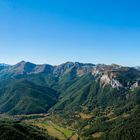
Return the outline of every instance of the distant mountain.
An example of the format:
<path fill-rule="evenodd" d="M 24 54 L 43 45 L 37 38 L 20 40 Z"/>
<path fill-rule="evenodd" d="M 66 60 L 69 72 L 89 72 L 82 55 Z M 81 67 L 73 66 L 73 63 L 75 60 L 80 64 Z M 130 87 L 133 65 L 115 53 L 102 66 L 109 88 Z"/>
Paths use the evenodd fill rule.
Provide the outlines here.
<path fill-rule="evenodd" d="M 14 76 L 22 75 L 26 75 L 42 73 L 49 74 L 51 73 L 57 76 L 63 75 L 63 74 L 67 72 L 73 68 L 76 68 L 77 69 L 77 73 L 78 75 L 82 75 L 92 70 L 92 68 L 96 65 L 90 64 L 84 64 L 76 62 L 75 63 L 71 62 L 68 62 L 57 66 L 53 66 L 46 64 L 38 65 L 28 62 L 22 61 L 20 62 L 15 65 L 10 66 L 6 67 L 4 67 L 4 68 L 0 70 L 0 73 L 1 77 L 6 77 L 8 78 Z"/>
<path fill-rule="evenodd" d="M 59 85 L 61 85 L 60 88 L 63 88 L 64 91 L 66 87 L 70 81 L 75 80 L 75 78 L 80 77 L 92 71 L 92 70 L 95 65 L 91 64 L 87 64 L 68 62 L 58 66 L 53 66 L 45 64 L 41 65 L 37 65 L 29 62 L 21 61 L 15 65 L 3 67 L 4 68 L 0 70 L 0 82 L 1 80 L 0 89 L 0 113 L 19 114 L 43 113 L 47 112 L 58 100 L 58 98 L 60 95 Z"/>
<path fill-rule="evenodd" d="M 9 66 L 11 65 L 9 65 L 4 63 L 0 63 L 0 70 L 1 70 Z"/>
<path fill-rule="evenodd" d="M 86 64 L 75 62 L 67 62 L 63 64 L 56 66 L 52 66 L 47 64 L 37 65 L 29 62 L 21 61 L 15 65 L 9 66 L 4 66 L 0 71 L 0 113 L 19 114 L 44 113 L 50 110 L 65 110 L 73 108 L 74 110 L 79 109 L 85 106 L 90 109 L 100 106 L 104 107 L 111 106 L 118 103 L 122 101 L 127 101 L 131 95 L 131 91 L 139 89 L 140 85 L 140 73 L 139 69 L 112 64 L 113 65 L 97 64 L 99 65 L 90 64 Z"/>
<path fill-rule="evenodd" d="M 5 67 L 10 65 L 4 63 L 0 63 L 0 66 L 4 66 Z"/>

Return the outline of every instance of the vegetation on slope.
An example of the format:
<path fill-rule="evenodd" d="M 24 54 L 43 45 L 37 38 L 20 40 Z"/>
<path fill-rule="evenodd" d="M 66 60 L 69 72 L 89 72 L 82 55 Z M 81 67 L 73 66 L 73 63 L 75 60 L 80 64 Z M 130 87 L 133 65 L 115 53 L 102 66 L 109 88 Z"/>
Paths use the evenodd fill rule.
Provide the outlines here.
<path fill-rule="evenodd" d="M 36 127 L 31 126 L 23 123 L 21 123 L 10 121 L 0 121 L 0 139 L 3 140 L 53 140 L 55 139 L 51 137 L 46 133 L 45 133 Z"/>
<path fill-rule="evenodd" d="M 26 114 L 39 113 L 43 113 L 47 112 L 49 108 L 55 104 L 57 100 L 58 94 L 56 91 L 44 86 L 39 86 L 25 79 L 20 79 L 16 80 L 12 80 L 9 85 L 5 88 L 5 90 L 1 92 L 0 101 L 0 111 L 1 113 L 16 114 Z"/>

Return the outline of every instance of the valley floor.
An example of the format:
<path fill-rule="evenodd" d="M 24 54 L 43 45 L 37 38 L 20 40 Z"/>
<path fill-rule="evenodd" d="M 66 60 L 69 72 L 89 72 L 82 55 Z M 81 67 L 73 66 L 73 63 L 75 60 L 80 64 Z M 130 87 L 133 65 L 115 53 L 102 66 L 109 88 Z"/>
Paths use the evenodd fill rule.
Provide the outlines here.
<path fill-rule="evenodd" d="M 139 125 L 140 117 L 140 110 L 138 105 L 136 108 L 126 113 L 124 112 L 121 114 L 116 115 L 114 114 L 114 110 L 113 108 L 101 109 L 96 110 L 89 113 L 83 112 L 73 112 L 75 113 L 70 112 L 50 114 L 41 114 L 19 115 L 11 115 L 13 116 L 5 115 L 0 115 L 0 140 L 11 140 L 17 140 L 17 137 L 21 136 L 20 140 L 28 140 L 32 139 L 37 140 L 140 140 L 140 123 Z M 15 138 L 14 136 L 12 139 L 11 133 L 14 133 Z M 3 138 L 2 136 L 4 136 L 4 139 Z M 5 129 L 5 131 L 2 130 Z"/>

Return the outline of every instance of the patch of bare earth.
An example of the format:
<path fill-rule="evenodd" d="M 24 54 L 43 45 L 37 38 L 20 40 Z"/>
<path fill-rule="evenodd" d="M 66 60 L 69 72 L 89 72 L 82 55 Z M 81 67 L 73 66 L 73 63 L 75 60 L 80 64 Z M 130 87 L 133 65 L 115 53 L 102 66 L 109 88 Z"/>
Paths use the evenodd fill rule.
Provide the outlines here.
<path fill-rule="evenodd" d="M 93 118 L 93 115 L 86 114 L 82 113 L 79 113 L 80 117 L 84 120 L 89 120 Z"/>
<path fill-rule="evenodd" d="M 91 135 L 93 136 L 91 137 L 96 138 L 100 138 L 103 134 L 103 132 L 97 132 Z"/>
<path fill-rule="evenodd" d="M 72 140 L 78 140 L 79 139 L 78 135 L 74 134 L 76 135 L 74 135 L 69 139 Z"/>

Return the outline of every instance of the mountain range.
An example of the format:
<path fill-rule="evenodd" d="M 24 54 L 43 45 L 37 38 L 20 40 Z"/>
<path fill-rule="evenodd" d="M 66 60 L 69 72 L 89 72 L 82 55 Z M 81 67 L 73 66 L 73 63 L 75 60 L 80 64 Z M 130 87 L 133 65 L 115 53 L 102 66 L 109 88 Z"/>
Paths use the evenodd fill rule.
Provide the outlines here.
<path fill-rule="evenodd" d="M 0 112 L 3 113 L 17 114 L 30 113 L 28 114 L 37 113 L 46 113 L 50 110 L 64 110 L 68 108 L 75 108 L 84 106 L 88 106 L 88 108 L 93 108 L 96 106 L 105 106 L 112 105 L 117 102 L 121 100 L 128 100 L 131 96 L 131 91 L 136 90 L 140 85 L 140 70 L 136 68 L 126 67 L 114 64 L 110 65 L 98 64 L 99 65 L 90 64 L 86 64 L 75 62 L 67 62 L 63 64 L 56 66 L 46 64 L 38 65 L 28 62 L 22 61 L 14 65 L 1 65 L 0 74 Z"/>
<path fill-rule="evenodd" d="M 0 114 L 18 115 L 25 114 L 58 114 L 57 120 L 62 120 L 68 125 L 75 129 L 79 129 L 78 130 L 79 135 L 85 139 L 89 139 L 96 137 L 96 133 L 100 134 L 105 133 L 98 139 L 111 139 L 113 135 L 115 140 L 123 140 L 123 136 L 127 140 L 127 133 L 132 133 L 130 138 L 135 139 L 140 136 L 139 131 L 139 126 L 138 122 L 140 115 L 139 111 L 140 97 L 140 69 L 137 67 L 127 67 L 119 65 L 113 64 L 112 65 L 98 64 L 97 65 L 88 63 L 85 64 L 77 62 L 67 62 L 63 64 L 55 66 L 47 64 L 43 64 L 39 65 L 28 62 L 22 61 L 14 65 L 10 65 L 0 64 Z M 120 128 L 122 131 L 126 130 L 123 135 L 118 129 Z"/>

